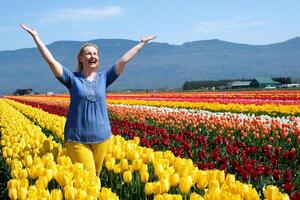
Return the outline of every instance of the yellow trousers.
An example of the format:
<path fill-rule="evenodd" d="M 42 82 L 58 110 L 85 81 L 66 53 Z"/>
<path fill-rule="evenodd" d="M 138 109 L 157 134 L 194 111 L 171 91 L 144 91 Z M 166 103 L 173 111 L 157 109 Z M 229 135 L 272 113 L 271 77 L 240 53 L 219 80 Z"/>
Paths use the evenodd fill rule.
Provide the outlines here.
<path fill-rule="evenodd" d="M 99 178 L 102 167 L 102 166 L 108 147 L 111 143 L 111 139 L 109 139 L 105 141 L 100 143 L 94 144 L 83 144 L 75 142 L 65 142 L 65 146 L 67 155 L 71 158 L 72 162 L 76 162 L 83 163 L 84 167 L 88 170 L 92 172 L 93 175 L 97 175 Z"/>

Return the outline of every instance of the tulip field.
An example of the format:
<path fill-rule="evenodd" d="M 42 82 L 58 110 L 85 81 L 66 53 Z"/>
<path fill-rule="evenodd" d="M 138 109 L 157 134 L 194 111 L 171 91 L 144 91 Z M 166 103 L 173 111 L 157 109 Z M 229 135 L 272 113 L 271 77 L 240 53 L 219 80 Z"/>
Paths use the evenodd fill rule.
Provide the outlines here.
<path fill-rule="evenodd" d="M 1 190 L 0 199 L 139 199 L 143 200 L 150 199 L 160 200 L 169 199 L 197 200 L 238 199 L 254 200 L 259 199 L 300 199 L 300 90 L 270 90 L 266 91 L 191 92 L 107 93 L 107 104 L 113 136 L 111 145 L 105 158 L 100 178 L 92 176 L 80 163 L 73 163 L 65 153 L 63 132 L 70 101 L 69 95 L 60 95 L 6 96 L 0 99 L 0 129 L 1 143 L 0 150 Z"/>

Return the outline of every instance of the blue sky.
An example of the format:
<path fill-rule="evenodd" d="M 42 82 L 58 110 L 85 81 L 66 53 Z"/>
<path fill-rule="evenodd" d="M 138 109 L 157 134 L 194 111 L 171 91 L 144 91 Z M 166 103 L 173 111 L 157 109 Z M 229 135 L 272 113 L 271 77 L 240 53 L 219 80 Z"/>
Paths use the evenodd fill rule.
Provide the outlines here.
<path fill-rule="evenodd" d="M 0 25 L 0 33 L 1 41 L 0 50 L 11 50 L 36 46 L 28 34 L 19 28 L 19 23 L 24 23 L 31 27 L 36 27 L 41 38 L 46 44 L 61 40 L 70 40 L 83 41 L 103 38 L 112 39 L 116 38 L 138 40 L 145 35 L 158 34 L 157 42 L 166 42 L 172 44 L 180 44 L 190 41 L 212 39 L 219 39 L 232 42 L 250 44 L 267 44 L 281 42 L 300 35 L 300 0 L 193 0 L 189 1 L 169 0 L 152 1 L 124 0 L 112 0 L 108 1 L 96 0 L 85 0 L 80 1 L 72 0 L 53 0 L 49 1 L 33 0 L 0 0 Z"/>

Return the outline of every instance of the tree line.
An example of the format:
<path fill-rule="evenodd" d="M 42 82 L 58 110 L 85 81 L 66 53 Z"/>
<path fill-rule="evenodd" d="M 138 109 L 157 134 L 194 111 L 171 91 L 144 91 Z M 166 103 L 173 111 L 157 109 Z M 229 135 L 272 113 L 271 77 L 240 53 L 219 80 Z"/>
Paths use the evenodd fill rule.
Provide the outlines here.
<path fill-rule="evenodd" d="M 223 87 L 227 85 L 228 83 L 236 81 L 250 81 L 254 79 L 225 79 L 223 80 L 210 80 L 192 81 L 186 81 L 183 86 L 183 90 L 189 90 L 205 88 L 218 87 Z M 291 77 L 273 77 L 271 79 L 280 83 L 281 84 L 291 84 L 292 82 L 292 81 Z"/>

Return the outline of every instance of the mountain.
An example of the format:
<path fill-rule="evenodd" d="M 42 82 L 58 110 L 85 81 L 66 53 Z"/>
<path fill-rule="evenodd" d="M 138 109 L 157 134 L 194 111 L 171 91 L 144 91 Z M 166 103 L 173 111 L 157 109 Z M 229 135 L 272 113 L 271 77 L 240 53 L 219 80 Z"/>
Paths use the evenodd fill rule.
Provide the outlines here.
<path fill-rule="evenodd" d="M 129 63 L 121 76 L 107 89 L 112 90 L 178 88 L 182 87 L 185 81 L 200 80 L 211 80 L 228 79 L 251 78 L 265 76 L 271 77 L 282 76 L 300 77 L 300 36 L 284 42 L 266 45 L 256 45 L 240 44 L 218 40 L 218 39 L 188 42 L 181 45 L 173 45 L 166 43 L 162 43 L 152 42 L 146 45 L 136 57 Z M 57 81 L 36 48 L 27 48 L 18 50 L 4 51 L 0 51 L 0 66 L 2 74 L 0 81 L 0 95 L 6 94 L 10 94 L 17 89 L 27 88 L 31 88 L 36 92 L 45 92 L 49 91 L 58 92 L 64 92 L 68 90 Z M 110 66 L 128 50 L 135 45 L 137 41 L 118 39 L 98 39 L 89 41 L 98 45 L 100 52 L 100 70 Z M 47 46 L 57 60 L 63 65 L 73 71 L 76 70 L 76 60 L 77 52 L 81 46 L 86 41 L 57 41 Z"/>

